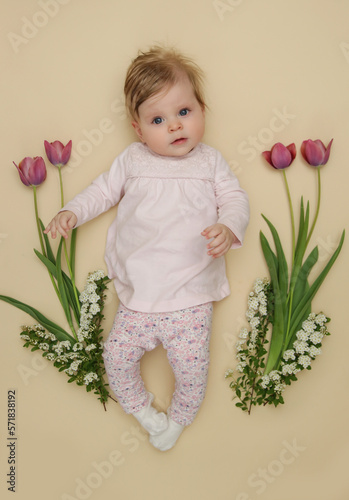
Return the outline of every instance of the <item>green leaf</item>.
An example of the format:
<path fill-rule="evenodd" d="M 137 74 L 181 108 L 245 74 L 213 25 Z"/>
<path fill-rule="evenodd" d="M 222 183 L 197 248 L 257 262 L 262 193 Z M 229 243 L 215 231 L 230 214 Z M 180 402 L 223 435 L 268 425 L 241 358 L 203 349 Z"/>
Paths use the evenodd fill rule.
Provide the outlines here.
<path fill-rule="evenodd" d="M 303 222 L 300 221 L 300 225 L 295 254 L 294 264 L 291 275 L 290 284 L 290 292 L 293 290 L 300 270 L 302 265 L 305 252 L 307 244 L 307 238 L 309 222 L 309 203 L 308 201 L 305 217 Z M 302 212 L 304 212 L 304 208 L 302 208 L 303 202 L 302 198 L 301 205 L 301 219 L 302 217 Z M 289 296 L 292 294 L 290 293 Z"/>
<path fill-rule="evenodd" d="M 67 274 L 63 272 L 63 276 L 65 287 L 66 287 L 67 297 L 69 296 L 68 300 L 73 311 L 75 319 L 78 325 L 80 322 L 80 312 L 78 309 L 75 296 L 73 285 L 71 280 Z M 80 295 L 79 291 L 77 290 L 78 297 Z"/>
<path fill-rule="evenodd" d="M 304 214 L 304 210 L 303 195 L 301 198 L 300 212 L 299 225 L 299 226 L 297 242 L 295 251 L 296 253 L 299 249 L 300 243 L 302 239 L 303 235 L 305 222 Z"/>
<path fill-rule="evenodd" d="M 37 256 L 44 264 L 55 278 L 57 279 L 57 272 L 56 265 L 46 257 L 39 252 L 35 248 L 34 251 Z M 74 297 L 74 292 L 72 282 L 69 276 L 63 271 L 62 270 L 62 274 L 63 278 L 69 287 Z M 80 294 L 79 290 L 78 289 L 77 292 L 79 296 Z"/>
<path fill-rule="evenodd" d="M 57 282 L 62 304 L 63 309 L 68 322 L 71 328 L 73 328 L 70 308 L 66 292 L 66 288 L 64 284 L 63 275 L 61 267 L 61 258 L 62 246 L 64 238 L 62 236 L 58 247 L 57 256 L 56 268 L 57 272 Z"/>
<path fill-rule="evenodd" d="M 69 296 L 68 302 L 70 303 L 73 310 L 74 316 L 78 324 L 80 319 L 80 314 L 78 309 L 76 303 L 73 285 L 71 280 L 67 274 L 62 271 L 62 276 L 65 288 L 66 288 L 66 295 Z M 58 279 L 57 267 L 54 263 L 34 248 L 34 251 L 37 256 L 43 263 L 47 268 L 49 272 L 53 275 L 56 280 Z M 78 295 L 80 295 L 79 291 L 77 290 Z"/>
<path fill-rule="evenodd" d="M 278 261 L 276 256 L 272 250 L 265 236 L 261 230 L 260 233 L 260 239 L 263 253 L 268 267 L 271 280 L 273 287 L 276 286 L 278 289 Z"/>
<path fill-rule="evenodd" d="M 71 233 L 70 250 L 70 266 L 73 278 L 75 279 L 75 264 L 76 248 L 76 244 L 77 228 L 74 228 Z"/>
<path fill-rule="evenodd" d="M 46 257 L 41 253 L 38 250 L 34 249 L 34 251 L 37 256 L 43 263 L 47 268 L 50 273 L 57 279 L 57 272 L 55 263 L 50 259 L 47 257 Z"/>
<path fill-rule="evenodd" d="M 337 258 L 340 252 L 344 242 L 345 235 L 345 231 L 343 231 L 339 244 L 329 261 L 323 270 L 318 277 L 309 288 L 310 289 L 306 292 L 296 308 L 292 317 L 292 324 L 291 324 L 288 342 L 289 344 L 289 339 L 292 339 L 297 330 L 299 324 L 304 316 L 309 304 L 312 300 L 323 282 L 327 275 Z"/>
<path fill-rule="evenodd" d="M 318 247 L 315 247 L 309 255 L 305 261 L 298 274 L 296 282 L 294 286 L 293 300 L 292 307 L 292 314 L 298 305 L 300 301 L 309 288 L 308 279 L 310 273 L 312 269 L 318 260 Z"/>
<path fill-rule="evenodd" d="M 262 214 L 263 219 L 266 221 L 269 227 L 272 234 L 276 250 L 277 257 L 278 263 L 278 280 L 281 297 L 284 302 L 286 302 L 287 293 L 288 289 L 288 269 L 287 262 L 285 256 L 279 236 L 277 231 L 273 224 Z"/>
<path fill-rule="evenodd" d="M 48 235 L 43 232 L 45 228 L 45 227 L 41 219 L 39 219 L 40 225 L 44 239 L 46 249 L 47 257 L 54 265 L 55 263 L 55 259 L 49 240 Z"/>
<path fill-rule="evenodd" d="M 276 365 L 281 354 L 281 350 L 284 342 L 285 330 L 285 319 L 284 310 L 285 304 L 280 292 L 277 269 L 274 255 L 267 240 L 262 232 L 260 232 L 260 236 L 263 253 L 269 269 L 274 295 L 274 321 L 266 366 L 264 373 L 266 374 L 270 372 L 274 367 Z"/>
<path fill-rule="evenodd" d="M 59 340 L 69 340 L 74 343 L 77 341 L 71 336 L 63 329 L 61 327 L 50 320 L 33 307 L 19 301 L 8 296 L 0 295 L 0 299 L 22 310 L 28 314 L 32 317 L 46 329 L 50 332 L 54 334 Z"/>

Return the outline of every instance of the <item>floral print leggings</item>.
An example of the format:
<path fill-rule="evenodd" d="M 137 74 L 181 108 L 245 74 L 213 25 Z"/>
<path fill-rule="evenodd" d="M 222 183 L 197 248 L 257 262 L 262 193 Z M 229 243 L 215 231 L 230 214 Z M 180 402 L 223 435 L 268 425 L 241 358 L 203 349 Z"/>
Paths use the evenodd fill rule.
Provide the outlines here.
<path fill-rule="evenodd" d="M 194 419 L 205 396 L 209 359 L 209 348 L 212 314 L 212 302 L 189 308 L 172 312 L 154 313 L 146 313 L 133 311 L 120 304 L 109 336 L 104 346 L 104 360 L 110 386 L 115 394 L 120 404 L 126 413 L 134 413 L 140 410 L 148 404 L 149 397 L 140 374 L 140 360 L 144 353 L 153 349 L 161 343 L 167 351 L 167 355 L 175 376 L 175 389 L 170 407 L 167 413 L 170 418 L 181 425 L 189 425 Z"/>

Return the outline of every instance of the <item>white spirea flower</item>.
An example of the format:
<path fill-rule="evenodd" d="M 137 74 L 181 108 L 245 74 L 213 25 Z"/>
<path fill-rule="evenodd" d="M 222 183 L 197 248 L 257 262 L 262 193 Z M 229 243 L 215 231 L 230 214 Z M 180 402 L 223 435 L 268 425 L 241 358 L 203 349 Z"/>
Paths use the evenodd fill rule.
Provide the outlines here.
<path fill-rule="evenodd" d="M 298 364 L 299 364 L 305 368 L 307 368 L 311 363 L 311 358 L 309 356 L 305 355 L 300 355 L 298 359 Z"/>
<path fill-rule="evenodd" d="M 83 291 L 83 293 L 82 291 L 79 297 L 79 301 L 82 303 L 85 303 L 89 301 L 89 297 L 87 293 L 85 292 L 87 291 Z"/>
<path fill-rule="evenodd" d="M 94 303 L 98 302 L 100 298 L 98 294 L 94 293 L 93 293 L 89 295 L 89 301 L 90 303 Z"/>
<path fill-rule="evenodd" d="M 79 366 L 80 365 L 82 361 L 80 360 L 75 360 L 77 361 L 73 361 L 70 366 L 71 370 L 73 370 L 75 372 L 78 370 Z"/>
<path fill-rule="evenodd" d="M 286 386 L 286 385 L 282 383 L 278 383 L 280 384 L 275 385 L 275 392 L 281 394 L 279 393 L 283 392 Z"/>
<path fill-rule="evenodd" d="M 321 326 L 325 324 L 327 321 L 327 320 L 326 316 L 322 313 L 316 315 L 315 319 L 315 323 Z"/>
<path fill-rule="evenodd" d="M 311 333 L 315 330 L 316 324 L 311 320 L 306 319 L 302 324 L 302 328 L 305 332 L 310 334 Z"/>
<path fill-rule="evenodd" d="M 258 317 L 254 317 L 250 320 L 250 324 L 252 328 L 253 328 L 257 327 L 260 323 L 260 319 Z"/>
<path fill-rule="evenodd" d="M 312 345 L 309 350 L 309 355 L 313 358 L 314 358 L 322 353 L 321 348 L 318 348 L 313 345 Z"/>
<path fill-rule="evenodd" d="M 320 332 L 315 331 L 315 332 L 312 333 L 309 338 L 310 340 L 313 344 L 317 344 L 321 343 L 323 338 L 323 334 Z"/>
<path fill-rule="evenodd" d="M 91 305 L 89 310 L 92 315 L 93 315 L 97 314 L 100 310 L 100 306 L 96 303 L 95 303 L 91 304 Z"/>
<path fill-rule="evenodd" d="M 97 281 L 105 277 L 105 275 L 104 271 L 100 270 L 98 270 L 94 272 L 89 274 L 87 281 L 89 282 L 93 281 Z"/>
<path fill-rule="evenodd" d="M 267 307 L 265 305 L 261 305 L 259 308 L 259 312 L 262 316 L 266 316 L 267 314 Z"/>
<path fill-rule="evenodd" d="M 76 342 L 78 343 L 75 343 L 73 347 L 73 351 L 75 351 L 75 352 L 80 350 L 83 349 L 83 344 L 80 342 Z"/>
<path fill-rule="evenodd" d="M 309 333 L 308 333 L 303 330 L 299 330 L 296 334 L 297 339 L 301 341 L 305 341 L 306 342 L 309 338 Z"/>
<path fill-rule="evenodd" d="M 71 346 L 71 344 L 69 340 L 65 341 L 60 342 L 61 347 L 66 348 L 68 350 L 70 350 Z"/>
<path fill-rule="evenodd" d="M 256 294 L 258 294 L 263 291 L 267 283 L 263 280 L 259 278 L 255 281 L 254 286 L 254 290 Z"/>
<path fill-rule="evenodd" d="M 87 385 L 93 381 L 94 380 L 98 380 L 98 375 L 96 373 L 92 372 L 91 372 L 86 375 L 85 374 L 84 381 L 85 385 Z"/>
<path fill-rule="evenodd" d="M 49 349 L 49 345 L 46 343 L 40 343 L 38 347 L 42 350 L 44 351 L 48 351 Z"/>
<path fill-rule="evenodd" d="M 244 340 L 238 340 L 236 343 L 236 350 L 239 351 L 243 350 L 243 346 L 245 342 Z"/>
<path fill-rule="evenodd" d="M 241 352 L 238 352 L 236 356 L 237 359 L 241 361 L 245 361 L 246 359 L 246 354 Z"/>
<path fill-rule="evenodd" d="M 255 314 L 255 311 L 248 309 L 245 314 L 246 317 L 249 322 L 254 316 Z"/>
<path fill-rule="evenodd" d="M 257 297 L 253 296 L 255 297 L 250 297 L 248 300 L 248 307 L 253 310 L 255 311 L 258 310 L 259 306 L 259 302 L 257 298 Z"/>
<path fill-rule="evenodd" d="M 270 380 L 272 380 L 274 382 L 279 382 L 281 377 L 280 376 L 279 372 L 276 370 L 274 370 L 269 373 Z"/>
<path fill-rule="evenodd" d="M 237 365 L 236 370 L 241 373 L 242 373 L 247 364 L 245 361 L 242 361 Z"/>
<path fill-rule="evenodd" d="M 97 287 L 96 283 L 94 282 L 89 282 L 85 288 L 84 292 L 85 291 L 88 294 L 92 294 L 96 291 Z"/>
<path fill-rule="evenodd" d="M 284 375 L 288 375 L 295 374 L 297 370 L 297 366 L 295 362 L 292 363 L 283 365 L 282 370 L 282 374 Z"/>
<path fill-rule="evenodd" d="M 308 345 L 306 342 L 302 341 L 296 340 L 293 345 L 293 346 L 295 350 L 298 354 L 304 354 L 308 349 Z"/>
<path fill-rule="evenodd" d="M 262 388 L 266 389 L 270 382 L 270 377 L 267 375 L 263 375 L 265 376 L 261 377 L 260 383 L 262 387 Z"/>
<path fill-rule="evenodd" d="M 85 349 L 85 351 L 89 352 L 90 351 L 96 349 L 97 346 L 95 344 L 92 344 L 88 345 Z"/>
<path fill-rule="evenodd" d="M 295 351 L 293 349 L 289 349 L 285 351 L 283 355 L 283 359 L 286 361 L 290 360 L 288 359 L 295 360 Z"/>
<path fill-rule="evenodd" d="M 247 328 L 243 328 L 240 330 L 239 337 L 240 339 L 244 339 L 248 338 L 248 332 Z"/>

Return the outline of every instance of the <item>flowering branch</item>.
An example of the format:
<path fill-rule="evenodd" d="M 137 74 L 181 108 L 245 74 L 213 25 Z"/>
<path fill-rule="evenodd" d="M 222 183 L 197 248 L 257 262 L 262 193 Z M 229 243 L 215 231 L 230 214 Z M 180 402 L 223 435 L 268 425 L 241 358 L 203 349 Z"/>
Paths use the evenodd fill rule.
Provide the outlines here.
<path fill-rule="evenodd" d="M 236 378 L 233 370 L 228 370 L 225 377 L 233 379 L 230 386 L 241 401 L 236 405 L 249 413 L 253 405 L 278 404 L 285 402 L 281 394 L 287 385 L 297 379 L 296 374 L 304 368 L 310 369 L 310 363 L 320 352 L 322 338 L 328 334 L 327 325 L 329 319 L 323 313 L 317 314 L 311 313 L 311 303 L 317 292 L 337 258 L 344 243 L 345 231 L 343 231 L 338 246 L 323 269 L 311 285 L 307 280 L 318 259 L 318 249 L 317 245 L 305 259 L 305 252 L 317 222 L 320 207 L 321 189 L 319 166 L 326 164 L 329 158 L 332 140 L 326 149 L 321 141 L 303 141 L 301 151 L 303 156 L 311 166 L 316 166 L 318 171 L 318 201 L 313 223 L 309 231 L 309 202 L 305 208 L 301 198 L 298 234 L 296 243 L 292 201 L 285 173 L 283 171 L 291 215 L 292 237 L 292 266 L 289 280 L 288 267 L 284 252 L 277 230 L 269 220 L 263 215 L 272 235 L 275 251 L 271 247 L 264 233 L 260 233 L 261 245 L 271 279 L 257 280 L 250 295 L 247 316 L 251 330 L 242 329 L 237 347 L 239 363 L 236 369 L 241 375 Z M 291 165 L 296 155 L 295 145 L 284 146 L 279 142 L 270 150 L 262 154 L 273 168 L 283 170 Z M 270 342 L 265 338 L 271 328 L 271 337 Z M 269 350 L 264 348 L 269 342 Z"/>
<path fill-rule="evenodd" d="M 60 240 L 55 257 L 38 212 L 36 187 L 46 180 L 46 167 L 44 161 L 41 157 L 31 158 L 27 157 L 16 166 L 21 180 L 26 186 L 33 187 L 35 216 L 40 241 L 41 251 L 33 250 L 37 256 L 47 269 L 56 293 L 62 307 L 71 330 L 72 335 L 42 314 L 35 308 L 8 296 L 0 295 L 0 299 L 22 310 L 34 318 L 37 323 L 33 326 L 23 326 L 21 336 L 25 342 L 24 347 L 31 347 L 32 351 L 41 350 L 46 359 L 53 361 L 54 366 L 63 371 L 70 377 L 68 383 L 75 382 L 79 385 L 85 385 L 87 392 L 94 391 L 105 408 L 105 404 L 110 396 L 103 378 L 105 371 L 102 355 L 103 351 L 102 331 L 101 324 L 104 317 L 102 313 L 105 299 L 104 293 L 109 280 L 101 270 L 89 275 L 84 291 L 80 295 L 75 284 L 75 270 L 76 228 L 72 231 L 69 256 L 64 237 Z M 59 140 L 52 143 L 45 142 L 45 148 L 49 161 L 59 169 L 61 203 L 63 207 L 64 201 L 61 167 L 67 163 L 70 157 L 72 144 L 71 140 L 65 147 Z M 69 276 L 62 270 L 62 251 L 63 247 Z"/>

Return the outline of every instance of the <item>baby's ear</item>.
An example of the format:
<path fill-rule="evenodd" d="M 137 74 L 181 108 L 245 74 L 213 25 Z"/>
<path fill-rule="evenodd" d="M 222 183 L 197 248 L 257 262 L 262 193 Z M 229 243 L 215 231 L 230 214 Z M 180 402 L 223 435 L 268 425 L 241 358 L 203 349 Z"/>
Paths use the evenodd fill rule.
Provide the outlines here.
<path fill-rule="evenodd" d="M 143 138 L 141 128 L 138 122 L 136 121 L 132 121 L 131 124 L 133 128 L 134 128 L 137 135 L 143 143 Z"/>

